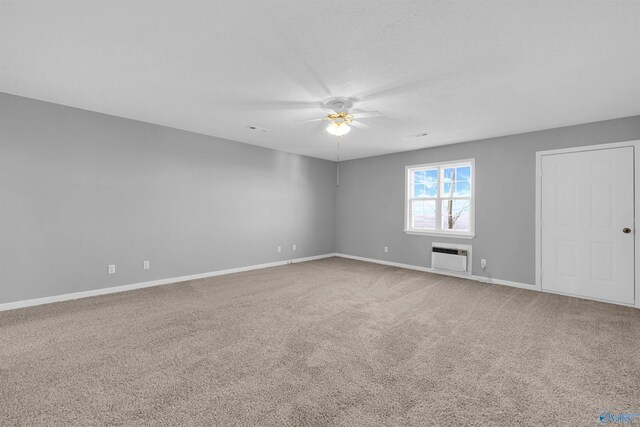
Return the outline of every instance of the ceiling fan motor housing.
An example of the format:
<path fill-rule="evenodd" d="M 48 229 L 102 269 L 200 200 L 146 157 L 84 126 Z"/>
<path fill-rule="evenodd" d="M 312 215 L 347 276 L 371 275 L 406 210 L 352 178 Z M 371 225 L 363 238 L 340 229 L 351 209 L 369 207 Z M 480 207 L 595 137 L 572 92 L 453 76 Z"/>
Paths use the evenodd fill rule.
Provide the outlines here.
<path fill-rule="evenodd" d="M 353 98 L 341 97 L 333 97 L 325 100 L 322 104 L 324 107 L 332 110 L 336 112 L 348 112 L 353 105 L 355 100 Z"/>

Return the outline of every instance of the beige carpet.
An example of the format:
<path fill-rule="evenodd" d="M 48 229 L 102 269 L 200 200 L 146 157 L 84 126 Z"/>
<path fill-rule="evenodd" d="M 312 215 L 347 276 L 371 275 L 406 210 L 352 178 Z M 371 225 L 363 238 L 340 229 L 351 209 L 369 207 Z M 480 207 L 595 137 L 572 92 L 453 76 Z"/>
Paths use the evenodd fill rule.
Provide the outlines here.
<path fill-rule="evenodd" d="M 336 258 L 322 260 L 0 313 L 0 425 L 468 425 L 594 425 L 600 412 L 640 412 L 640 310 Z"/>

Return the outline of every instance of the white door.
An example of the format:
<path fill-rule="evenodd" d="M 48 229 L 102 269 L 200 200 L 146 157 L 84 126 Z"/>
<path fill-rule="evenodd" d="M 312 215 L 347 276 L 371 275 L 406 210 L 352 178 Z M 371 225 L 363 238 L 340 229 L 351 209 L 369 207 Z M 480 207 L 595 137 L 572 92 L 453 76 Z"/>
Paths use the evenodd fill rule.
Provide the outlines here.
<path fill-rule="evenodd" d="M 542 172 L 541 193 L 541 286 L 543 290 L 616 302 L 634 304 L 634 147 L 623 147 L 561 154 L 543 155 L 541 159 Z"/>

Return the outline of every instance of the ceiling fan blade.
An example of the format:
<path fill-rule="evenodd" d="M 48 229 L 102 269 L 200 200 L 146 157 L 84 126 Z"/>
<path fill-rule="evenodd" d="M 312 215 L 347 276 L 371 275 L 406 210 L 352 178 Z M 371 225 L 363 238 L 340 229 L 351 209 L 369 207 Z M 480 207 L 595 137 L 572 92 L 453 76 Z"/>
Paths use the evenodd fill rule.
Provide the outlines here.
<path fill-rule="evenodd" d="M 371 126 L 362 122 L 354 121 L 349 125 L 361 129 L 370 129 L 371 127 Z"/>
<path fill-rule="evenodd" d="M 326 130 L 327 125 L 324 123 L 318 123 L 315 130 L 317 133 L 321 133 Z"/>
<path fill-rule="evenodd" d="M 291 101 L 279 100 L 277 101 L 256 101 L 251 103 L 251 107 L 257 109 L 288 109 L 292 110 L 313 109 L 324 109 L 321 103 L 317 102 L 295 101 Z"/>
<path fill-rule="evenodd" d="M 327 120 L 326 116 L 325 118 L 319 118 L 313 119 L 301 120 L 295 121 L 295 123 L 308 122 L 320 121 Z"/>
<path fill-rule="evenodd" d="M 364 112 L 350 114 L 356 119 L 369 118 L 370 118 L 383 116 L 380 112 L 376 111 L 372 111 L 370 112 Z"/>

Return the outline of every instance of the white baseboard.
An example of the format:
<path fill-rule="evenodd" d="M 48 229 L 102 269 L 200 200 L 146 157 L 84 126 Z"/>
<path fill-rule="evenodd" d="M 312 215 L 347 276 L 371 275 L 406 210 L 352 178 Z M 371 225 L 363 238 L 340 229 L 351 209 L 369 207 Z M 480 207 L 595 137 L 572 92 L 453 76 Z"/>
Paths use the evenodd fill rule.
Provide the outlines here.
<path fill-rule="evenodd" d="M 248 266 L 191 275 L 175 277 L 139 283 L 66 294 L 0 304 L 0 311 L 3 311 L 83 298 L 121 292 L 194 280 L 260 269 L 310 261 L 332 257 L 340 257 L 402 268 L 467 279 L 489 284 L 494 284 L 539 291 L 534 285 L 505 280 L 467 274 L 462 274 L 419 266 L 338 253 L 327 254 Z M 613 304 L 633 307 L 633 305 L 604 301 Z M 564 295 L 576 298 L 594 300 L 594 299 L 570 295 Z"/>
<path fill-rule="evenodd" d="M 350 255 L 337 253 L 334 256 L 357 260 L 374 263 L 402 268 L 462 278 L 489 284 L 494 284 L 549 293 L 575 298 L 612 304 L 622 306 L 636 308 L 640 309 L 640 305 L 616 302 L 593 298 L 556 292 L 540 289 L 534 285 L 511 281 L 467 274 L 463 274 L 424 267 L 387 261 Z"/>
<path fill-rule="evenodd" d="M 0 304 L 0 311 L 9 310 L 57 302 L 77 299 L 126 291 L 193 280 L 247 271 L 309 261 L 337 256 L 333 253 L 321 255 L 254 265 L 191 275 L 168 278 L 139 283 L 79 292 L 65 294 Z"/>
<path fill-rule="evenodd" d="M 443 270 L 394 262 L 356 256 L 338 253 L 336 253 L 335 256 L 351 259 L 374 263 L 391 266 L 408 269 L 455 277 L 472 280 L 484 283 L 501 285 L 532 290 L 537 290 L 534 284 L 533 285 L 505 280 L 486 277 L 469 274 L 465 274 L 445 271 Z"/>

